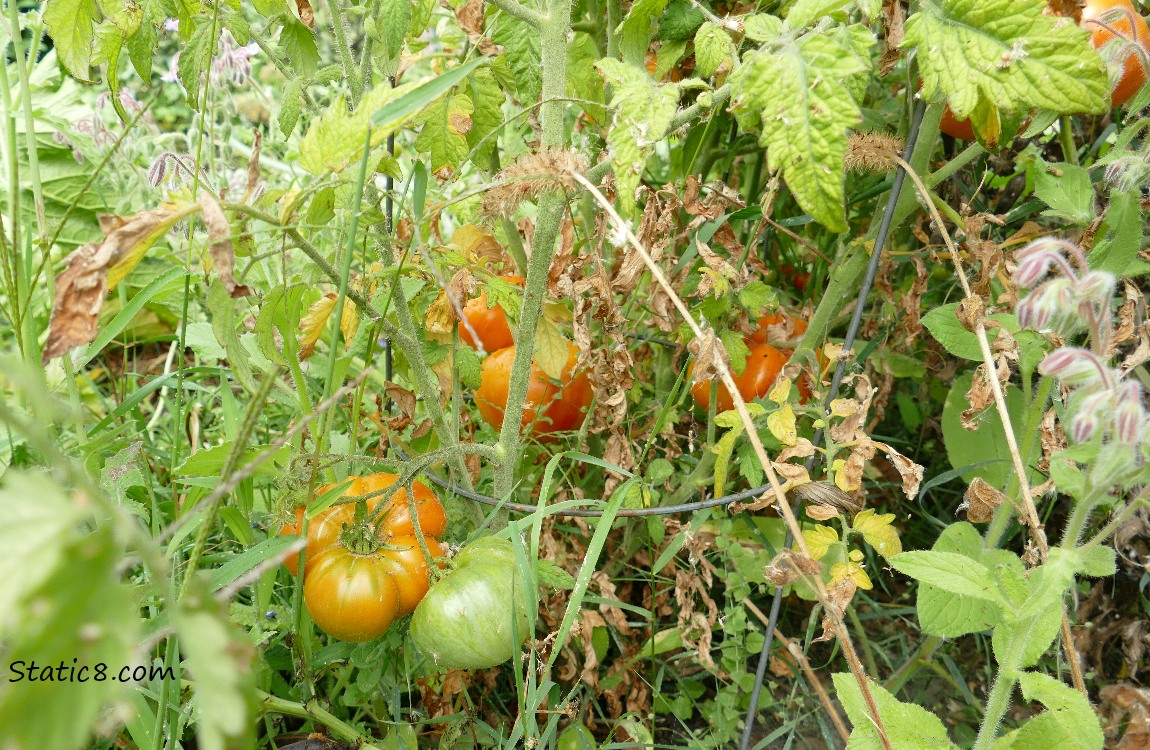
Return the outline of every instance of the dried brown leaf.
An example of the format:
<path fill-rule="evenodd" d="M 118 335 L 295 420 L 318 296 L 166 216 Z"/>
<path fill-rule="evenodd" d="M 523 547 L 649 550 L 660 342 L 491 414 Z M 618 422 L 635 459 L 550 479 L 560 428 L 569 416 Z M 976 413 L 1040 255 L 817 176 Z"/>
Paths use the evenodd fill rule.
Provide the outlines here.
<path fill-rule="evenodd" d="M 971 483 L 965 494 L 963 503 L 959 506 L 958 510 L 966 510 L 968 520 L 973 523 L 985 523 L 990 521 L 993 517 L 995 509 L 1007 500 L 1006 495 L 977 476 Z"/>

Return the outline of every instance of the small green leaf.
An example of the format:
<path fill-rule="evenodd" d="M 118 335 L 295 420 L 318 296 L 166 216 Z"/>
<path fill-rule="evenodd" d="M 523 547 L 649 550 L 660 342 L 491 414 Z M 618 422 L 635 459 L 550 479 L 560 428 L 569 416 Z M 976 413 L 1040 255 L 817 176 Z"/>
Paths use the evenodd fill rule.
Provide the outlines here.
<path fill-rule="evenodd" d="M 694 40 L 695 45 L 696 73 L 703 78 L 708 78 L 714 74 L 726 60 L 730 59 L 733 47 L 730 37 L 725 31 L 713 23 L 707 22 L 699 27 Z"/>
<path fill-rule="evenodd" d="M 199 19 L 190 37 L 180 53 L 177 69 L 180 80 L 187 93 L 187 104 L 196 110 L 200 105 L 201 80 L 207 73 L 211 58 L 218 44 L 219 32 L 214 23 L 209 19 Z"/>
<path fill-rule="evenodd" d="M 320 58 L 313 31 L 289 13 L 281 16 L 282 28 L 280 32 L 280 47 L 291 63 L 293 70 L 300 76 L 309 77 L 315 74 Z"/>
<path fill-rule="evenodd" d="M 569 590 L 573 589 L 575 581 L 573 576 L 565 570 L 549 560 L 539 559 L 536 565 L 536 573 L 539 583 L 552 589 Z"/>
<path fill-rule="evenodd" d="M 1039 161 L 1035 175 L 1035 195 L 1050 207 L 1042 214 L 1081 226 L 1089 225 L 1095 218 L 1095 195 L 1089 172 L 1083 167 L 1067 163 L 1049 164 Z"/>
<path fill-rule="evenodd" d="M 646 53 L 657 22 L 666 8 L 668 0 L 636 0 L 632 5 L 621 25 L 619 45 L 623 60 L 630 65 L 640 67 L 644 66 Z"/>

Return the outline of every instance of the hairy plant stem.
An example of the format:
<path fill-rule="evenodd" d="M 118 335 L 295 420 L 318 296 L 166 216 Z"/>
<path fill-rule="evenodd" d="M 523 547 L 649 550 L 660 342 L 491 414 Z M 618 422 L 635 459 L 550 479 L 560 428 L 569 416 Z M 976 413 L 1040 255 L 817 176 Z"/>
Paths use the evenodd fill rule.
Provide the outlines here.
<path fill-rule="evenodd" d="M 343 16 L 342 0 L 329 0 L 328 6 L 332 16 L 331 20 L 342 67 L 351 92 L 350 103 L 353 107 L 358 103 L 363 91 L 363 82 L 356 75 L 355 64 L 347 37 L 347 30 Z"/>
<path fill-rule="evenodd" d="M 258 691 L 261 706 L 268 711 L 284 715 L 313 721 L 326 727 L 334 737 L 354 745 L 362 750 L 379 750 L 379 745 L 373 743 L 373 738 L 362 733 L 329 712 L 313 700 L 303 704 L 286 700 L 262 691 Z"/>
<path fill-rule="evenodd" d="M 999 665 L 990 691 L 988 695 L 983 718 L 975 743 L 972 750 L 989 750 L 997 738 L 998 728 L 1006 712 L 1011 705 L 1013 692 L 1016 685 L 1022 654 L 1028 638 L 1020 637 L 1009 641 L 1003 661 Z"/>
<path fill-rule="evenodd" d="M 15 62 L 20 82 L 21 108 L 24 113 L 26 146 L 29 164 L 39 235 L 42 242 L 47 232 L 43 194 L 39 167 L 29 75 L 31 60 L 25 56 L 16 0 L 8 0 L 7 4 L 8 8 Z"/>
<path fill-rule="evenodd" d="M 1077 166 L 1080 164 L 1077 147 L 1074 140 L 1073 127 L 1073 121 L 1070 115 L 1062 115 L 1059 119 L 1059 140 L 1065 161 L 1070 164 Z"/>
<path fill-rule="evenodd" d="M 528 266 L 519 326 L 516 335 L 516 350 L 509 381 L 508 393 L 499 442 L 507 459 L 495 470 L 494 495 L 505 498 L 512 492 L 521 446 L 521 416 L 524 410 L 531 372 L 535 338 L 543 297 L 560 224 L 566 205 L 565 195 L 550 192 L 540 198 L 531 255 Z M 544 149 L 562 149 L 565 145 L 565 105 L 560 99 L 566 95 L 567 40 L 571 23 L 571 0 L 551 0 L 541 30 L 542 60 L 542 91 L 540 147 Z"/>

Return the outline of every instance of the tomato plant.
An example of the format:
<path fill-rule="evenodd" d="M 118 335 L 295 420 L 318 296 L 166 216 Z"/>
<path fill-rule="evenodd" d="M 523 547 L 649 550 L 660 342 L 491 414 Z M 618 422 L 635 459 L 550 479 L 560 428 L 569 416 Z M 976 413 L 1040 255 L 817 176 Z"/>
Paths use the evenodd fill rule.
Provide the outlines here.
<path fill-rule="evenodd" d="M 463 313 L 470 326 L 459 324 L 459 336 L 469 347 L 478 348 L 477 342 L 481 342 L 485 351 L 491 353 L 513 345 L 514 340 L 505 311 L 499 304 L 489 305 L 486 292 L 481 292 L 478 296 L 467 301 L 463 309 Z M 517 276 L 503 276 L 503 280 L 519 286 L 524 285 L 524 279 Z M 473 335 L 472 328 L 479 341 Z"/>
<path fill-rule="evenodd" d="M 1122 52 L 1125 56 L 1122 76 L 1111 91 L 1112 106 L 1120 106 L 1132 97 L 1145 83 L 1147 76 L 1145 65 L 1147 57 L 1150 53 L 1150 31 L 1145 20 L 1137 11 L 1129 0 L 1087 0 L 1082 12 L 1081 23 L 1091 31 L 1091 40 L 1094 47 L 1100 50 L 1107 44 L 1116 40 L 1123 45 Z"/>
<path fill-rule="evenodd" d="M 578 359 L 578 348 L 569 343 L 569 356 L 558 383 L 551 381 L 537 364 L 533 363 L 522 421 L 523 429 L 531 427 L 532 434 L 539 436 L 576 429 L 583 421 L 593 394 L 587 374 L 583 371 L 575 372 Z M 515 347 L 507 347 L 488 356 L 482 364 L 482 383 L 475 393 L 475 402 L 484 420 L 497 429 L 501 428 L 508 395 L 511 372 L 515 354 Z"/>
<path fill-rule="evenodd" d="M 737 374 L 732 372 L 738 391 L 746 402 L 766 395 L 788 360 L 788 355 L 773 346 L 763 343 L 751 342 L 743 371 Z M 691 393 L 695 401 L 701 408 L 708 409 L 710 405 L 711 381 L 698 381 L 691 386 Z M 734 409 L 734 403 L 729 391 L 723 383 L 719 382 L 716 410 L 720 412 Z M 693 364 L 689 369 L 688 378 L 693 371 Z"/>
<path fill-rule="evenodd" d="M 495 666 L 510 659 L 530 635 L 530 619 L 521 575 L 510 541 L 492 537 L 484 537 L 465 546 L 452 560 L 452 570 L 431 589 L 416 608 L 411 621 L 411 639 L 419 649 L 430 656 L 440 669 L 477 669 Z"/>
<path fill-rule="evenodd" d="M 343 528 L 353 521 L 355 509 L 354 503 L 344 503 L 327 508 L 308 523 L 305 567 L 309 570 L 319 552 L 336 543 Z M 377 534 L 379 541 L 386 543 L 402 538 L 413 538 L 416 533 L 406 489 L 401 487 L 388 500 L 385 507 L 378 516 Z M 446 530 L 447 520 L 445 512 L 436 495 L 424 483 L 416 481 L 412 483 L 416 512 L 422 534 L 431 539 L 441 538 Z M 355 477 L 343 493 L 346 498 L 378 492 L 392 486 L 400 478 L 395 473 L 380 473 Z M 303 525 L 304 507 L 295 509 L 295 520 L 283 525 L 280 535 L 300 534 Z M 293 576 L 298 568 L 298 554 L 285 557 L 285 566 Z M 378 494 L 367 501 L 369 512 L 374 513 L 383 496 Z M 316 495 L 321 495 L 333 485 L 317 488 Z"/>

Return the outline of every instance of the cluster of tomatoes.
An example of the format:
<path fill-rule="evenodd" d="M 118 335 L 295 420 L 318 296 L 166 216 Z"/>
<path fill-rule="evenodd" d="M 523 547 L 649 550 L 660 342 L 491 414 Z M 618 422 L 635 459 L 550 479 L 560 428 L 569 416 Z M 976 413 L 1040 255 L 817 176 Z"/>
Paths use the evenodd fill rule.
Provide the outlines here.
<path fill-rule="evenodd" d="M 1147 77 L 1144 59 L 1150 59 L 1150 31 L 1144 18 L 1137 13 L 1130 0 L 1087 0 L 1081 15 L 1081 25 L 1091 31 L 1091 41 L 1094 48 L 1098 50 L 1117 38 L 1126 43 L 1123 73 L 1111 92 L 1111 106 L 1119 107 L 1141 89 Z M 948 105 L 940 123 L 940 131 L 957 139 L 972 141 L 976 138 L 970 119 L 958 120 Z"/>
<path fill-rule="evenodd" d="M 482 293 L 477 297 L 468 301 L 463 310 L 467 323 L 459 326 L 460 337 L 470 346 L 489 352 L 482 365 L 481 385 L 475 394 L 475 402 L 483 419 L 498 430 L 502 427 L 516 348 L 505 311 L 497 304 L 489 307 L 486 294 Z M 568 360 L 557 383 L 551 379 L 533 361 L 524 412 L 522 416 L 522 428 L 539 437 L 575 429 L 581 425 L 592 398 L 592 388 L 585 372 L 576 370 L 579 349 L 569 342 Z M 504 280 L 522 287 L 524 280 L 517 276 L 505 276 Z"/>
<path fill-rule="evenodd" d="M 356 534 L 355 504 L 337 504 L 319 514 L 308 524 L 304 568 L 304 602 L 312 619 L 321 630 L 340 640 L 359 642 L 378 638 L 400 617 L 413 613 L 430 588 L 428 555 L 433 559 L 445 556 L 439 540 L 446 530 L 447 516 L 437 496 L 425 485 L 417 481 L 411 485 L 415 503 L 409 502 L 407 491 L 400 487 L 380 510 L 381 494 L 366 500 L 366 524 L 375 530 L 373 534 Z M 395 474 L 379 473 L 354 478 L 343 494 L 350 497 L 376 494 L 393 486 L 399 477 Z M 295 522 L 286 524 L 279 533 L 299 535 L 303 527 L 304 508 L 297 508 Z M 284 561 L 293 576 L 299 568 L 297 554 Z M 426 556 L 416 533 L 416 520 L 428 551 Z M 330 486 L 317 490 L 322 495 Z"/>
<path fill-rule="evenodd" d="M 530 634 L 530 600 L 510 540 L 485 536 L 463 547 L 450 562 L 450 571 L 432 586 L 430 564 L 447 556 L 442 541 L 448 518 L 438 498 L 424 483 L 413 482 L 410 496 L 402 486 L 384 502 L 382 497 L 400 478 L 392 473 L 353 477 L 344 492 L 345 497 L 373 496 L 360 501 L 332 506 L 308 523 L 304 563 L 304 603 L 314 623 L 327 634 L 343 641 L 362 642 L 381 637 L 398 618 L 411 614 L 410 633 L 414 645 L 444 669 L 474 669 L 491 667 L 510 659 Z M 304 508 L 298 508 L 294 521 L 283 526 L 280 535 L 299 535 L 303 528 Z M 283 561 L 293 576 L 300 565 L 296 554 Z M 317 492 L 320 496 L 332 487 L 322 487 Z"/>
<path fill-rule="evenodd" d="M 798 317 L 783 313 L 773 313 L 761 317 L 757 323 L 757 330 L 744 340 L 749 350 L 744 368 L 740 374 L 732 373 L 737 389 L 744 401 L 748 401 L 766 396 L 790 357 L 790 348 L 780 348 L 768 342 L 768 333 L 772 330 L 780 335 L 772 338 L 777 343 L 794 344 L 807 330 L 807 323 Z M 711 381 L 700 381 L 693 384 L 691 392 L 696 403 L 705 410 L 710 407 Z M 720 412 L 734 409 L 733 398 L 725 385 L 718 383 L 716 409 Z M 798 384 L 799 391 L 804 400 L 811 395 L 808 384 L 800 380 Z M 693 372 L 693 363 L 688 372 L 688 378 Z"/>

